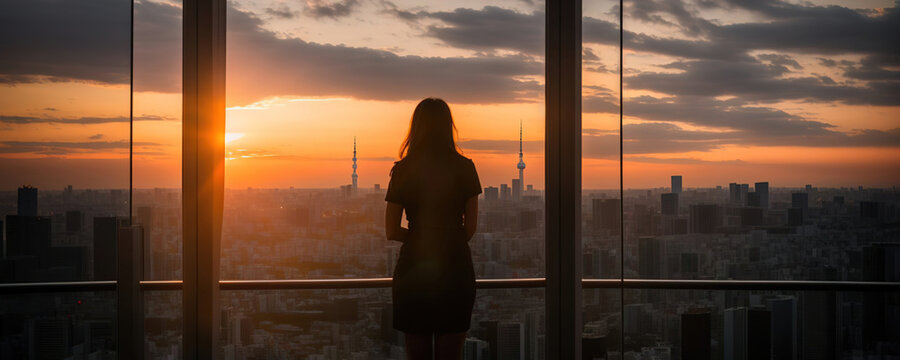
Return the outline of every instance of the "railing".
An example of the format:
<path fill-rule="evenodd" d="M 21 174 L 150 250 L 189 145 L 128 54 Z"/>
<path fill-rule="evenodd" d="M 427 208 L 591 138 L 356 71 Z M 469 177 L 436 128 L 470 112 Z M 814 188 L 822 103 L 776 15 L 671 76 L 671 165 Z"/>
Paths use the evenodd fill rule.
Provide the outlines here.
<path fill-rule="evenodd" d="M 770 291 L 838 291 L 861 292 L 887 292 L 900 291 L 900 282 L 831 281 L 779 280 L 681 280 L 659 279 L 582 279 L 583 289 L 652 289 L 697 290 Z M 392 278 L 359 278 L 357 279 L 308 279 L 286 280 L 219 280 L 220 290 L 312 290 L 378 288 L 390 288 Z M 82 281 L 72 282 L 0 283 L 0 294 L 18 294 L 60 292 L 109 291 L 117 290 L 116 281 Z M 546 286 L 546 278 L 520 278 L 516 279 L 476 279 L 476 288 L 484 289 L 542 288 Z M 140 281 L 140 291 L 170 291 L 181 290 L 183 283 L 179 279 L 165 281 Z"/>

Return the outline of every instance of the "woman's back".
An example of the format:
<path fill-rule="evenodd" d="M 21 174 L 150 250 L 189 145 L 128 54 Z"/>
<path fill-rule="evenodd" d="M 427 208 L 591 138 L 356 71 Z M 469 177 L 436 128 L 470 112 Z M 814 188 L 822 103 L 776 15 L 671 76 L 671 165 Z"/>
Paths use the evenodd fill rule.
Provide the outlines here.
<path fill-rule="evenodd" d="M 392 170 L 392 176 L 386 197 L 387 201 L 403 205 L 406 210 L 410 231 L 417 227 L 455 228 L 461 227 L 466 200 L 481 193 L 480 185 L 474 165 L 470 159 L 454 153 L 439 157 L 406 158 L 397 162 Z"/>

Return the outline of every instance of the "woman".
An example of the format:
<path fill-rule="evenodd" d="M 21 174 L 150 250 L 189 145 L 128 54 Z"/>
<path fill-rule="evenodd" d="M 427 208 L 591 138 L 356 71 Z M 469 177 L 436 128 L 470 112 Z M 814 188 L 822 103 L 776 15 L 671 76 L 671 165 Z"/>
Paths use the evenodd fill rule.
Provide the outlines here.
<path fill-rule="evenodd" d="M 448 106 L 442 99 L 428 98 L 420 101 L 413 114 L 408 134 L 400 149 L 400 159 L 391 170 L 391 177 L 386 196 L 387 205 L 385 218 L 387 239 L 403 242 L 393 276 L 393 327 L 405 333 L 407 359 L 461 359 L 466 332 L 469 328 L 475 293 L 475 277 L 468 242 L 474 234 L 477 224 L 477 196 L 482 192 L 475 167 L 471 160 L 461 155 L 454 139 L 456 129 Z M 401 228 L 401 215 L 405 209 L 409 228 Z"/>

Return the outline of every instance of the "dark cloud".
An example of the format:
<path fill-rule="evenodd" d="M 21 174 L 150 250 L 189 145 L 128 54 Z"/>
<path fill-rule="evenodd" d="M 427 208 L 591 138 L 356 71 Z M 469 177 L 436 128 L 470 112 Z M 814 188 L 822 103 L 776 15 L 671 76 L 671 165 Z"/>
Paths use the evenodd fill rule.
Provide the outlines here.
<path fill-rule="evenodd" d="M 770 64 L 775 66 L 779 66 L 783 67 L 782 72 L 788 72 L 787 68 L 791 68 L 799 70 L 804 68 L 793 58 L 787 55 L 781 54 L 761 54 L 757 56 L 757 59 L 762 60 Z"/>
<path fill-rule="evenodd" d="M 0 154 L 33 154 L 54 156 L 81 153 L 94 153 L 96 152 L 107 153 L 118 150 L 123 151 L 128 149 L 131 143 L 127 140 L 121 140 L 119 141 L 96 141 L 76 142 L 54 141 L 0 141 Z M 149 142 L 133 142 L 134 148 L 143 147 L 153 147 L 158 146 L 161 144 Z"/>
<path fill-rule="evenodd" d="M 683 71 L 679 73 L 644 72 L 624 78 L 626 88 L 657 91 L 663 93 L 677 95 L 712 97 L 719 96 L 736 96 L 746 102 L 776 102 L 788 100 L 798 100 L 814 102 L 842 102 L 848 104 L 862 104 L 892 106 L 900 105 L 900 93 L 893 86 L 885 86 L 878 88 L 872 84 L 868 86 L 857 86 L 834 84 L 827 78 L 807 76 L 783 78 L 786 68 L 782 66 L 749 61 L 735 62 L 712 60 L 694 60 L 671 63 L 667 67 Z"/>
<path fill-rule="evenodd" d="M 104 135 L 102 134 L 96 134 L 89 137 L 88 138 L 88 139 L 93 140 L 98 140 L 102 139 Z"/>
<path fill-rule="evenodd" d="M 715 27 L 715 24 L 698 16 L 695 11 L 681 0 L 642 0 L 644 1 L 628 2 L 626 8 L 626 17 L 630 19 L 634 19 L 645 22 L 666 25 L 680 29 L 680 31 L 688 35 L 700 35 L 708 32 Z"/>
<path fill-rule="evenodd" d="M 282 3 L 281 6 L 275 7 L 270 7 L 265 9 L 266 14 L 279 18 L 284 19 L 291 19 L 295 18 L 298 14 L 298 12 L 292 10 Z"/>
<path fill-rule="evenodd" d="M 389 100 L 405 100 L 418 99 L 428 96 L 439 96 L 456 103 L 497 103 L 527 101 L 538 97 L 542 87 L 537 81 L 520 79 L 524 76 L 540 76 L 543 72 L 543 64 L 525 56 L 492 56 L 443 58 L 435 57 L 403 56 L 380 50 L 313 43 L 294 38 L 281 38 L 261 28 L 261 20 L 246 12 L 230 9 L 228 25 L 228 66 L 227 85 L 230 104 L 245 104 L 273 96 L 348 96 L 364 99 Z"/>
<path fill-rule="evenodd" d="M 129 78 L 130 32 L 130 2 L 113 0 L 77 1 L 34 0 L 30 1 L 0 1 L 0 55 L 0 82 L 13 83 L 48 81 L 85 81 L 114 84 L 128 83 Z"/>
<path fill-rule="evenodd" d="M 328 18 L 335 19 L 349 16 L 359 5 L 359 0 L 340 0 L 336 1 L 320 0 L 306 0 L 306 8 L 303 9 L 304 14 L 314 18 Z"/>
<path fill-rule="evenodd" d="M 892 55 L 872 55 L 865 57 L 858 63 L 847 61 L 842 61 L 841 66 L 844 71 L 844 76 L 851 78 L 860 80 L 879 81 L 900 81 L 900 53 Z"/>
<path fill-rule="evenodd" d="M 42 123 L 51 124 L 72 124 L 87 125 L 111 123 L 127 123 L 131 120 L 127 117 L 91 117 L 63 118 L 44 116 L 43 117 L 25 116 L 0 115 L 0 123 L 23 125 L 24 124 L 38 124 Z M 135 116 L 133 121 L 175 121 L 178 119 L 169 117 L 156 115 L 145 115 Z"/>
<path fill-rule="evenodd" d="M 182 92 L 182 9 L 176 6 L 148 1 L 135 2 L 134 57 L 134 87 L 136 91 L 147 91 L 173 93 Z"/>
<path fill-rule="evenodd" d="M 530 54 L 542 54 L 544 50 L 544 13 L 536 11 L 529 14 L 520 13 L 514 10 L 491 6 L 486 6 L 480 10 L 461 8 L 448 12 L 439 12 L 427 13 L 428 17 L 440 20 L 445 25 L 428 27 L 426 34 L 440 40 L 449 45 L 457 47 L 482 51 L 492 51 L 500 49 L 512 50 Z"/>

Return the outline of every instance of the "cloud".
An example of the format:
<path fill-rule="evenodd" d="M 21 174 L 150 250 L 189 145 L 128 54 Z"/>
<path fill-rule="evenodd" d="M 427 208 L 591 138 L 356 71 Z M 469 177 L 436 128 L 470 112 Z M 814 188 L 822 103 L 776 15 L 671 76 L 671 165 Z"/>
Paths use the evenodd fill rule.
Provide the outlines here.
<path fill-rule="evenodd" d="M 77 142 L 55 141 L 0 141 L 0 154 L 32 154 L 56 156 L 80 153 L 107 153 L 128 150 L 130 143 L 126 140 L 118 141 L 89 141 Z M 150 142 L 134 142 L 133 145 L 136 148 L 155 147 L 161 144 Z"/>
<path fill-rule="evenodd" d="M 65 1 L 36 0 L 32 1 L 0 1 L 0 55 L 0 82 L 11 83 L 24 83 L 42 81 L 86 81 L 111 84 L 128 83 L 130 60 L 130 2 L 112 0 L 82 1 Z"/>
<path fill-rule="evenodd" d="M 808 76 L 782 77 L 786 71 L 785 66 L 766 64 L 756 61 L 747 61 L 735 62 L 715 60 L 691 60 L 671 63 L 665 67 L 682 71 L 678 73 L 643 72 L 624 78 L 626 88 L 648 90 L 682 96 L 735 96 L 746 102 L 778 102 L 788 100 L 795 100 L 813 102 L 840 102 L 848 104 L 861 104 L 891 106 L 900 106 L 900 91 L 895 84 L 883 84 L 873 83 L 866 86 L 854 86 L 843 84 L 836 84 L 829 78 Z"/>
<path fill-rule="evenodd" d="M 349 16 L 359 4 L 358 0 L 340 0 L 336 1 L 320 0 L 306 0 L 306 8 L 303 10 L 304 14 L 317 19 L 326 18 L 336 19 L 339 18 Z"/>
<path fill-rule="evenodd" d="M 89 137 L 90 140 L 98 140 L 102 138 L 103 138 L 104 135 L 102 134 L 96 134 Z"/>
<path fill-rule="evenodd" d="M 347 96 L 362 99 L 385 100 L 412 100 L 430 96 L 439 96 L 455 103 L 503 103 L 529 101 L 538 97 L 542 88 L 539 82 L 525 78 L 543 74 L 543 64 L 528 57 L 515 55 L 441 58 L 437 57 L 401 56 L 384 50 L 313 43 L 295 38 L 281 38 L 261 27 L 262 21 L 251 14 L 234 9 L 229 9 L 228 63 L 231 70 L 226 76 L 227 82 L 229 106 L 251 103 L 261 99 L 277 96 Z"/>
<path fill-rule="evenodd" d="M 501 49 L 512 50 L 528 54 L 540 55 L 544 53 L 544 17 L 543 12 L 536 11 L 529 14 L 520 13 L 514 10 L 491 6 L 486 6 L 480 10 L 458 8 L 453 11 L 427 13 L 427 17 L 439 20 L 444 24 L 441 26 L 435 25 L 427 28 L 426 35 L 436 38 L 449 45 L 461 48 L 490 52 Z"/>
<path fill-rule="evenodd" d="M 44 116 L 40 117 L 30 116 L 0 115 L 0 123 L 20 125 L 29 124 L 70 124 L 89 125 L 111 123 L 126 123 L 130 122 L 129 117 L 88 117 L 64 118 Z M 170 117 L 157 115 L 149 115 L 146 114 L 134 117 L 134 121 L 175 121 L 179 119 Z"/>
<path fill-rule="evenodd" d="M 269 7 L 265 9 L 266 14 L 270 15 L 277 18 L 286 19 L 292 19 L 297 16 L 298 12 L 292 10 L 284 4 L 279 5 L 281 6 L 273 7 Z"/>

